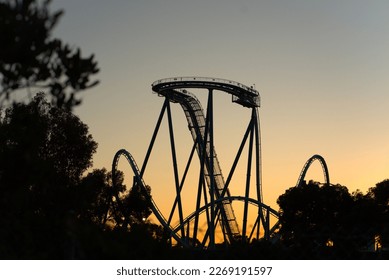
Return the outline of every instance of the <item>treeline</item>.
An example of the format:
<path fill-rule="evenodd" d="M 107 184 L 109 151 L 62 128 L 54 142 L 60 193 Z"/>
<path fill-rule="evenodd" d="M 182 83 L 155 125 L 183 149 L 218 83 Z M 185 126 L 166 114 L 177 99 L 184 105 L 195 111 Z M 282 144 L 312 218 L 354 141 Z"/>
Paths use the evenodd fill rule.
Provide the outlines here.
<path fill-rule="evenodd" d="M 112 187 L 112 173 L 102 168 L 85 173 L 92 165 L 92 157 L 98 146 L 89 133 L 87 126 L 69 110 L 52 105 L 39 93 L 29 104 L 16 103 L 0 113 L 0 235 L 0 259 L 177 259 L 207 258 L 224 259 L 328 259 L 387 258 L 389 231 L 389 180 L 383 180 L 365 194 L 358 191 L 350 194 L 346 187 L 338 185 L 327 186 L 312 182 L 288 189 L 277 201 L 280 208 L 280 228 L 270 241 L 256 240 L 248 244 L 236 243 L 228 246 L 220 245 L 213 251 L 189 250 L 170 246 L 168 238 L 162 227 L 148 222 L 147 218 L 151 213 L 150 204 L 151 188 L 144 190 L 135 184 L 128 192 L 123 182 L 123 174 L 119 172 L 115 177 L 116 186 Z"/>
<path fill-rule="evenodd" d="M 91 259 L 153 257 L 163 244 L 161 240 L 163 231 L 161 227 L 143 221 L 143 217 L 148 217 L 151 212 L 147 202 L 151 190 L 143 191 L 138 187 L 133 187 L 128 193 L 123 182 L 123 173 L 117 173 L 115 192 L 118 198 L 113 201 L 112 174 L 104 169 L 97 169 L 85 174 L 86 170 L 92 166 L 92 157 L 96 150 L 97 144 L 89 133 L 88 128 L 80 119 L 68 110 L 54 106 L 47 102 L 43 94 L 38 94 L 29 104 L 17 103 L 0 113 L 0 259 L 78 259 L 86 258 Z"/>
<path fill-rule="evenodd" d="M 277 199 L 280 213 L 279 228 L 273 235 L 270 240 L 254 240 L 246 244 L 238 243 L 227 246 L 221 244 L 213 251 L 199 252 L 188 250 L 181 250 L 179 256 L 183 258 L 232 259 L 320 259 L 389 259 L 389 179 L 380 182 L 363 194 L 360 190 L 350 193 L 346 186 L 336 185 L 327 185 L 312 181 L 304 182 L 300 187 L 291 187 Z"/>
<path fill-rule="evenodd" d="M 347 259 L 362 258 L 389 258 L 389 180 L 384 180 L 371 187 L 366 194 L 357 191 L 350 194 L 347 187 L 339 185 L 323 185 L 311 181 L 299 187 L 292 187 L 279 197 L 277 202 L 280 208 L 280 222 L 281 226 L 279 231 L 280 243 L 297 257 L 302 258 L 343 258 Z"/>

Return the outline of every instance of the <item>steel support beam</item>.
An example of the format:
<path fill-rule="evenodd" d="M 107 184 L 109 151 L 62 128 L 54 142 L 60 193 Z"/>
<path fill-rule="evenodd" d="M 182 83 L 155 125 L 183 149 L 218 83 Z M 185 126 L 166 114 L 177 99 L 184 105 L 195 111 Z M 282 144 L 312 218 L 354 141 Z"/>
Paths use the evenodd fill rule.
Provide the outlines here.
<path fill-rule="evenodd" d="M 179 219 L 180 223 L 183 223 L 184 220 L 182 207 L 181 196 L 180 185 L 179 181 L 178 168 L 176 154 L 174 135 L 174 134 L 171 111 L 170 106 L 170 101 L 167 105 L 167 111 L 168 119 L 169 131 L 171 147 L 172 158 L 173 164 L 174 174 L 174 178 L 176 190 L 176 196 L 178 201 L 178 205 Z M 186 237 L 185 236 L 185 232 L 182 228 L 181 233 L 182 238 Z"/>
<path fill-rule="evenodd" d="M 208 123 L 209 131 L 209 139 L 210 159 L 208 175 L 210 179 L 210 194 L 211 210 L 210 215 L 211 213 L 211 218 L 209 226 L 210 232 L 210 246 L 212 249 L 215 245 L 215 201 L 215 189 L 214 166 L 214 148 L 213 125 L 213 90 L 209 89 L 208 95 L 207 112 L 206 122 Z M 207 147 L 207 135 L 205 135 L 204 139 Z M 206 150 L 203 152 L 206 153 Z"/>
<path fill-rule="evenodd" d="M 146 167 L 156 139 L 160 126 L 162 120 L 166 109 L 169 103 L 169 101 L 167 97 L 165 97 L 165 100 L 162 107 L 156 126 L 151 139 L 150 144 L 145 157 L 140 173 L 140 177 L 142 178 Z"/>

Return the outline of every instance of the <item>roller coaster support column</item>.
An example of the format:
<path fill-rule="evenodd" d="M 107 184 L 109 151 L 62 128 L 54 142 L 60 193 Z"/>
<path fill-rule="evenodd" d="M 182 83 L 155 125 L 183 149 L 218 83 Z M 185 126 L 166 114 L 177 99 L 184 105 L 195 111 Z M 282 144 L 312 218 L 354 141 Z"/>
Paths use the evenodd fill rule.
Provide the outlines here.
<path fill-rule="evenodd" d="M 261 169 L 262 171 L 261 164 L 262 166 L 261 157 L 261 140 L 260 125 L 258 112 L 257 108 L 253 108 L 252 115 L 253 121 L 255 122 L 254 127 L 255 136 L 256 156 L 256 184 L 257 200 L 263 203 L 262 184 L 262 176 Z M 265 239 L 267 240 L 270 238 L 269 231 L 270 222 L 269 224 L 270 215 L 267 219 L 264 215 L 262 205 L 258 209 L 258 216 L 259 222 L 257 229 L 257 240 L 259 237 L 259 232 L 261 220 L 264 224 L 265 234 Z"/>
<path fill-rule="evenodd" d="M 209 137 L 210 159 L 209 177 L 210 179 L 210 192 L 211 212 L 211 216 L 209 228 L 210 232 L 210 247 L 213 248 L 215 244 L 215 202 L 214 204 L 215 196 L 215 190 L 214 167 L 214 149 L 213 126 L 213 90 L 209 89 L 208 97 L 207 112 L 206 122 L 208 123 L 209 131 Z M 204 141 L 207 147 L 207 140 L 208 136 L 206 134 Z M 203 151 L 206 153 L 206 150 Z"/>
<path fill-rule="evenodd" d="M 204 168 L 206 157 L 205 149 L 206 149 L 205 141 L 201 142 L 199 138 L 198 140 L 198 145 L 202 147 L 203 153 L 201 154 L 200 165 L 199 179 L 198 186 L 198 190 L 196 204 L 196 213 L 198 213 L 198 211 L 200 207 L 202 192 L 203 190 L 204 195 L 204 199 L 207 201 L 205 181 L 204 179 L 204 175 L 205 171 Z M 194 242 L 196 241 L 197 237 L 198 225 L 199 219 L 199 215 L 200 214 L 196 214 L 194 222 L 193 241 Z M 207 223 L 210 224 L 210 218 L 208 210 L 206 211 Z M 206 122 L 205 129 L 205 136 L 207 135 L 208 131 L 208 125 Z M 201 150 L 200 147 L 199 150 Z"/>
<path fill-rule="evenodd" d="M 156 138 L 159 130 L 160 126 L 162 120 L 166 109 L 169 103 L 169 101 L 166 97 L 163 105 L 157 122 L 156 127 L 152 136 L 152 138 L 143 163 L 140 173 L 140 177 L 142 178 L 146 167 Z"/>
<path fill-rule="evenodd" d="M 252 114 L 252 118 L 253 122 L 254 126 L 251 127 L 250 134 L 249 144 L 248 153 L 247 167 L 246 184 L 245 194 L 244 209 L 243 223 L 242 230 L 242 238 L 243 242 L 246 242 L 247 219 L 248 213 L 248 199 L 250 195 L 250 185 L 251 173 L 252 153 L 253 141 L 255 123 L 256 123 L 254 119 L 253 119 L 256 115 Z"/>
<path fill-rule="evenodd" d="M 173 163 L 174 175 L 176 191 L 178 206 L 180 224 L 183 224 L 184 219 L 183 215 L 181 197 L 181 193 L 179 180 L 178 169 L 176 154 L 174 137 L 173 128 L 172 117 L 171 115 L 170 102 L 168 102 L 167 107 L 167 111 L 169 128 L 169 132 L 171 145 L 172 159 Z M 185 232 L 184 227 L 182 227 L 181 231 L 181 235 L 184 239 L 185 235 Z"/>
<path fill-rule="evenodd" d="M 200 173 L 199 177 L 198 192 L 196 206 L 196 211 L 198 211 L 200 207 L 201 194 L 203 189 L 204 200 L 205 200 L 207 204 L 207 196 L 205 186 L 205 169 L 207 164 L 208 170 L 208 174 L 210 182 L 210 186 L 209 190 L 210 196 L 210 213 L 206 212 L 208 227 L 204 237 L 202 245 L 204 246 L 207 238 L 209 237 L 209 241 L 208 248 L 212 250 L 215 246 L 215 222 L 216 218 L 215 205 L 215 191 L 214 168 L 213 129 L 213 93 L 212 89 L 209 89 L 206 115 L 204 133 L 203 139 L 199 139 L 198 145 L 199 145 L 201 153 Z M 196 215 L 194 224 L 194 228 L 193 241 L 195 241 L 197 237 L 198 223 L 198 215 Z M 209 147 L 209 158 L 207 158 L 207 150 Z"/>
<path fill-rule="evenodd" d="M 198 191 L 196 205 L 196 211 L 198 211 L 200 207 L 201 197 L 203 192 L 204 199 L 207 204 L 207 196 L 205 178 L 205 170 L 207 161 L 207 147 L 209 135 L 210 127 L 209 117 L 212 112 L 212 96 L 212 92 L 210 89 L 208 100 L 207 109 L 203 139 L 197 139 L 200 153 L 200 171 L 199 176 Z M 205 236 L 203 240 L 202 246 L 205 246 L 205 241 L 209 234 L 210 240 L 208 247 L 213 248 L 214 246 L 214 230 L 213 221 L 214 219 L 211 214 L 212 210 L 208 211 L 207 209 L 206 214 L 208 226 Z M 195 217 L 193 239 L 193 243 L 197 239 L 198 221 L 198 213 Z M 212 198 L 213 195 L 211 191 L 211 201 L 213 201 Z"/>
<path fill-rule="evenodd" d="M 243 141 L 246 141 L 249 135 L 248 157 L 247 164 L 246 186 L 245 190 L 243 218 L 242 233 L 242 239 L 244 243 L 248 240 L 246 235 L 247 231 L 248 207 L 248 199 L 250 196 L 251 176 L 252 164 L 254 149 L 254 143 L 255 145 L 255 182 L 257 197 L 258 202 L 262 202 L 261 175 L 260 138 L 259 122 L 258 113 L 256 108 L 252 108 L 252 112 L 251 119 L 249 126 L 243 139 Z M 261 221 L 264 226 L 265 230 L 265 239 L 268 239 L 267 229 L 266 228 L 268 224 L 268 217 L 265 217 L 264 215 L 262 206 L 258 206 L 258 215 L 256 221 L 252 230 L 249 236 L 249 240 L 250 240 L 256 228 L 256 234 L 257 240 L 259 237 L 259 232 Z M 239 157 L 241 152 L 242 146 L 241 147 L 238 154 L 236 160 L 237 161 Z M 229 183 L 229 177 L 226 182 Z M 242 141 L 242 145 L 245 143 Z"/>

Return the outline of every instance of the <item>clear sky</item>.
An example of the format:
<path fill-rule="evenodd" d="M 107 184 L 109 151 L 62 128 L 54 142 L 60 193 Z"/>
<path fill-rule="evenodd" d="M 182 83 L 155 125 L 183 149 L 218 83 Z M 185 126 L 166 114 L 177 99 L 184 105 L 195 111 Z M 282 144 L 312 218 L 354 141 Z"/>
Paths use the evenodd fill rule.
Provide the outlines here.
<path fill-rule="evenodd" d="M 359 189 L 365 192 L 368 188 L 389 177 L 389 1 L 335 0 L 320 1 L 284 0 L 147 0 L 114 1 L 98 0 L 53 0 L 52 9 L 64 9 L 65 13 L 53 34 L 75 46 L 81 47 L 84 55 L 95 54 L 101 70 L 97 77 L 102 81 L 100 85 L 83 93 L 84 103 L 75 111 L 89 127 L 94 139 L 100 144 L 94 159 L 94 168 L 110 167 L 115 152 L 121 148 L 128 149 L 141 166 L 164 99 L 152 94 L 151 83 L 158 79 L 177 76 L 205 76 L 230 79 L 256 88 L 260 92 L 262 102 L 260 111 L 262 139 L 263 177 L 264 202 L 277 209 L 276 198 L 295 184 L 306 160 L 314 154 L 323 155 L 329 168 L 331 182 L 347 186 L 351 192 Z M 231 102 L 231 97 L 226 94 L 215 95 L 215 144 L 222 168 L 228 173 L 249 117 L 248 111 Z M 155 198 L 175 190 L 168 182 L 166 169 L 171 163 L 165 124 L 159 137 L 145 179 L 152 189 Z M 186 155 L 192 144 L 181 108 L 173 104 L 174 121 L 178 150 Z M 320 165 L 315 163 L 306 178 L 323 181 Z M 204 100 L 206 93 L 194 91 Z M 180 164 L 186 163 L 180 156 Z"/>

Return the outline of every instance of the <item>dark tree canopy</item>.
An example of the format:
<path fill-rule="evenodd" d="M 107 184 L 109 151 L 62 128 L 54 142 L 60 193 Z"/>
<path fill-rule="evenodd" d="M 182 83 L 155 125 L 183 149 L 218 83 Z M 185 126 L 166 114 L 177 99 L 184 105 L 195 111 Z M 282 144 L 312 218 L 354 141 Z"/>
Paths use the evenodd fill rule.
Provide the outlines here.
<path fill-rule="evenodd" d="M 282 226 L 280 231 L 284 241 L 288 243 L 302 244 L 309 246 L 325 246 L 329 240 L 334 240 L 345 218 L 345 214 L 351 205 L 352 200 L 347 188 L 339 185 L 333 186 L 326 185 L 322 186 L 314 182 L 310 182 L 307 184 L 297 187 L 290 188 L 286 193 L 280 196 L 277 202 L 279 204 L 281 214 L 280 221 Z"/>
<path fill-rule="evenodd" d="M 120 171 L 115 172 L 116 179 L 115 180 L 117 195 L 114 196 L 112 173 L 103 168 L 94 170 L 82 178 L 80 183 L 77 187 L 76 194 L 76 199 L 78 208 L 77 212 L 82 219 L 102 226 L 106 225 L 111 228 L 130 228 L 136 224 L 145 224 L 152 211 L 150 207 L 151 187 L 147 185 L 145 189 L 136 184 L 127 192 L 124 182 L 124 174 Z"/>
<path fill-rule="evenodd" d="M 162 227 L 151 223 L 146 219 L 151 213 L 150 205 L 151 187 L 141 188 L 136 183 L 128 192 L 124 183 L 123 172 L 115 172 L 115 184 L 119 193 L 118 200 L 112 199 L 113 191 L 112 174 L 105 169 L 96 169 L 86 174 L 87 169 L 92 166 L 92 156 L 96 150 L 97 144 L 89 133 L 87 126 L 69 110 L 54 106 L 46 100 L 43 93 L 35 96 L 29 104 L 16 103 L 0 112 L 0 213 L 0 258 L 14 259 L 91 258 L 145 257 L 152 258 L 157 250 L 165 250 L 168 238 L 164 234 Z"/>
<path fill-rule="evenodd" d="M 15 104 L 11 107 L 6 109 L 0 123 L 0 159 L 2 163 L 0 167 L 3 173 L 0 179 L 6 185 L 10 184 L 31 185 L 47 179 L 51 173 L 46 172 L 50 170 L 57 178 L 51 178 L 62 183 L 66 182 L 73 183 L 78 181 L 84 171 L 92 165 L 92 156 L 96 149 L 97 144 L 89 133 L 88 128 L 78 117 L 66 110 L 51 106 L 45 99 L 43 94 L 39 94 L 28 104 Z M 17 174 L 24 176 L 16 176 L 11 172 L 22 172 Z"/>
<path fill-rule="evenodd" d="M 130 215 L 134 223 L 143 223 L 149 217 L 152 212 L 150 207 L 151 199 L 150 201 L 151 195 L 151 187 L 147 185 L 143 188 L 138 184 L 134 184 L 125 200 L 126 201 L 125 205 L 128 209 Z"/>
<path fill-rule="evenodd" d="M 151 205 L 151 187 L 147 185 L 142 187 L 135 179 L 131 188 L 128 192 L 125 185 L 123 185 L 123 173 L 119 171 L 114 175 L 116 176 L 114 189 L 112 194 L 115 198 L 113 202 L 112 208 L 110 210 L 112 211 L 111 216 L 114 221 L 115 227 L 130 228 L 136 225 L 148 223 L 147 218 L 152 214 Z"/>
<path fill-rule="evenodd" d="M 389 244 L 388 236 L 389 230 L 388 200 L 389 196 L 389 179 L 377 184 L 375 188 L 370 188 L 368 193 L 364 194 L 359 191 L 349 194 L 346 187 L 338 185 L 321 185 L 312 181 L 299 187 L 290 188 L 276 200 L 280 207 L 280 221 L 281 225 L 280 232 L 282 243 L 287 246 L 298 248 L 298 252 L 304 252 L 299 256 L 310 258 L 319 258 L 330 252 L 332 253 L 326 257 L 349 258 L 361 257 L 363 252 L 371 252 Z"/>
<path fill-rule="evenodd" d="M 92 164 L 92 156 L 96 149 L 97 145 L 88 131 L 88 127 L 80 121 L 78 117 L 67 110 L 52 106 L 45 99 L 43 94 L 39 94 L 28 104 L 15 104 L 1 113 L 0 124 L 0 210 L 2 214 L 0 218 L 0 256 L 34 258 L 57 256 L 62 252 L 66 251 L 66 243 L 69 238 L 68 234 L 69 218 L 76 214 L 78 209 L 76 188 L 80 181 L 83 174 Z"/>
<path fill-rule="evenodd" d="M 378 227 L 377 231 L 382 243 L 388 247 L 389 247 L 389 179 L 387 179 L 378 183 L 377 183 L 375 187 L 369 189 L 367 196 L 373 200 L 375 205 L 379 212 L 376 214 L 375 220 L 378 221 Z"/>
<path fill-rule="evenodd" d="M 51 95 L 52 101 L 56 106 L 70 109 L 81 103 L 81 99 L 75 94 L 98 84 L 97 80 L 92 81 L 90 76 L 100 72 L 93 55 L 86 58 L 81 56 L 80 48 L 75 49 L 57 38 L 52 38 L 52 32 L 64 11 L 50 12 L 49 6 L 51 1 L 47 0 L 42 1 L 36 0 L 5 0 L 0 3 L 0 32 L 1 36 L 0 53 L 0 105 L 6 101 L 12 99 L 12 93 L 18 90 L 28 90 L 26 92 L 47 90 Z"/>
<path fill-rule="evenodd" d="M 389 205 L 389 179 L 384 180 L 384 181 L 377 183 L 375 187 L 369 189 L 369 194 L 380 206 L 384 207 L 388 207 Z"/>
<path fill-rule="evenodd" d="M 107 222 L 108 216 L 112 211 L 112 207 L 110 204 L 112 184 L 111 172 L 107 172 L 105 168 L 101 169 L 96 169 L 89 173 L 84 177 L 82 178 L 80 183 L 75 190 L 75 198 L 77 207 L 76 212 L 82 221 L 90 222 L 103 228 Z"/>

